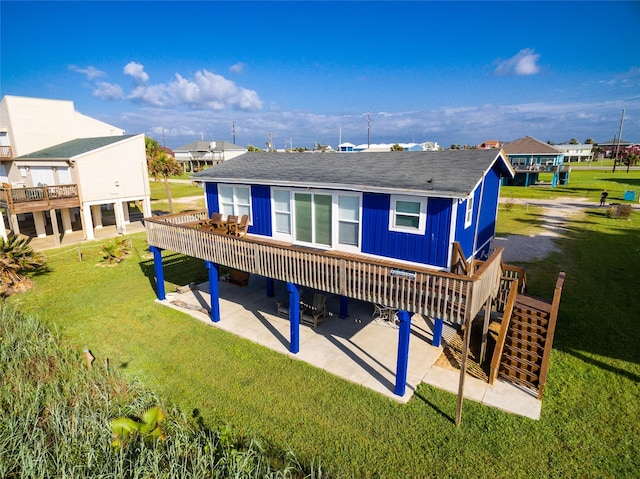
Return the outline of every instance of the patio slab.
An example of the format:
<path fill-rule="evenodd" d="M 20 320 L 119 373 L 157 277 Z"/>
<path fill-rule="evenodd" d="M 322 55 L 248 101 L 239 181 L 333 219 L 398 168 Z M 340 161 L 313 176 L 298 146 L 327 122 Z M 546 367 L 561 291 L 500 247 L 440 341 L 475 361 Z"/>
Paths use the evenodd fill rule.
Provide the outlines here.
<path fill-rule="evenodd" d="M 208 314 L 172 304 L 175 300 L 209 309 L 208 283 L 201 284 L 184 293 L 169 293 L 161 303 L 186 313 L 203 322 L 312 365 L 402 403 L 409 401 L 418 385 L 424 382 L 457 395 L 459 371 L 435 365 L 442 352 L 442 347 L 431 346 L 433 322 L 415 314 L 412 321 L 406 391 L 402 397 L 394 394 L 398 339 L 398 328 L 388 322 L 372 318 L 373 307 L 370 303 L 349 299 L 348 318 L 339 318 L 339 296 L 327 294 L 328 319 L 316 328 L 300 324 L 300 350 L 296 355 L 289 351 L 290 326 L 289 319 L 277 316 L 276 299 L 288 297 L 285 284 L 276 281 L 275 297 L 266 297 L 266 279 L 252 274 L 248 287 L 240 287 L 222 280 L 219 284 L 221 321 L 212 323 Z M 467 375 L 464 393 L 465 398 L 512 413 L 535 419 L 540 418 L 541 402 L 529 393 L 502 381 L 491 385 Z M 445 327 L 443 334 L 445 340 L 455 330 Z M 303 298 L 309 298 L 313 291 L 306 290 Z"/>

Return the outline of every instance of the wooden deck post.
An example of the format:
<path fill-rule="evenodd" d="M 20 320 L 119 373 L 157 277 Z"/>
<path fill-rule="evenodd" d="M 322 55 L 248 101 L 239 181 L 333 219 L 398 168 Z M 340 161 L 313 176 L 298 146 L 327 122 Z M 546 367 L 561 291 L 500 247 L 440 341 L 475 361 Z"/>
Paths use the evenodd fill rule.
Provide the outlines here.
<path fill-rule="evenodd" d="M 396 382 L 394 390 L 394 394 L 400 396 L 404 396 L 406 389 L 406 384 L 408 369 L 409 344 L 411 327 L 411 318 L 412 314 L 405 310 L 398 310 L 397 316 L 400 323 L 399 326 L 399 335 L 397 361 L 396 376 Z"/>
<path fill-rule="evenodd" d="M 472 320 L 471 315 L 467 315 L 464 333 L 464 344 L 462 354 L 460 369 L 459 383 L 457 403 L 456 411 L 455 424 L 456 426 L 460 426 L 464 391 L 464 385 L 466 374 L 466 370 L 472 325 Z"/>
<path fill-rule="evenodd" d="M 299 352 L 300 320 L 300 293 L 298 287 L 293 283 L 287 281 L 287 289 L 289 293 L 289 309 L 290 331 L 290 352 L 296 354 Z"/>
<path fill-rule="evenodd" d="M 210 314 L 212 322 L 220 322 L 219 289 L 219 265 L 210 261 L 205 261 L 205 265 L 208 271 L 209 290 L 210 298 L 210 304 L 211 310 Z"/>
<path fill-rule="evenodd" d="M 157 298 L 160 300 L 165 300 L 166 296 L 164 282 L 164 275 L 162 261 L 162 249 L 158 247 L 154 246 L 150 246 L 150 250 L 153 254 L 154 258 L 154 271 L 156 279 L 156 288 Z"/>

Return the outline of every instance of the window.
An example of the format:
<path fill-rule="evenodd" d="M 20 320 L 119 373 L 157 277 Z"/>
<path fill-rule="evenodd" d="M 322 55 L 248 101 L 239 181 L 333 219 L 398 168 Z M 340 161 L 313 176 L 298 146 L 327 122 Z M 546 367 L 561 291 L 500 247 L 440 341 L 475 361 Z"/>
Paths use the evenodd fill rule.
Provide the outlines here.
<path fill-rule="evenodd" d="M 319 245 L 332 246 L 332 195 L 309 193 L 294 193 L 294 210 L 295 220 L 294 237 L 295 241 Z"/>
<path fill-rule="evenodd" d="M 235 215 L 239 217 L 246 214 L 249 218 L 249 223 L 252 223 L 250 192 L 250 188 L 247 186 L 235 186 L 219 185 L 219 203 L 220 213 L 224 216 L 231 215 Z"/>
<path fill-rule="evenodd" d="M 338 195 L 338 243 L 345 245 L 359 247 L 359 236 L 360 200 L 359 196 L 354 196 Z"/>
<path fill-rule="evenodd" d="M 406 196 L 392 195 L 391 198 L 389 228 L 392 231 L 419 234 L 424 234 L 426 223 L 426 198 Z"/>
<path fill-rule="evenodd" d="M 466 201 L 465 223 L 463 227 L 467 228 L 472 224 L 473 216 L 473 212 L 474 198 L 473 196 L 469 196 Z"/>
<path fill-rule="evenodd" d="M 291 213 L 290 192 L 287 190 L 283 190 L 273 189 L 274 231 L 275 235 L 282 235 L 291 236 Z"/>

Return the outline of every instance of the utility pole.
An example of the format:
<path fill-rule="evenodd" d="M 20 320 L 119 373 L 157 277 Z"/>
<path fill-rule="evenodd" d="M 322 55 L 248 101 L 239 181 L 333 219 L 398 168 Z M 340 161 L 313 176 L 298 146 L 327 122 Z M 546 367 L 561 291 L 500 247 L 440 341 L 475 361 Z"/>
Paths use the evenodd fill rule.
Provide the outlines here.
<path fill-rule="evenodd" d="M 235 127 L 235 121 L 232 121 L 232 132 L 233 144 L 236 144 Z"/>
<path fill-rule="evenodd" d="M 368 141 L 368 148 L 370 148 L 370 111 L 368 111 L 367 116 L 367 127 L 368 133 L 367 131 Z"/>
<path fill-rule="evenodd" d="M 618 139 L 615 155 L 613 168 L 612 172 L 615 172 L 618 159 L 618 154 L 619 154 L 621 138 L 624 120 L 625 112 L 624 107 L 622 111 L 622 116 L 619 130 Z"/>

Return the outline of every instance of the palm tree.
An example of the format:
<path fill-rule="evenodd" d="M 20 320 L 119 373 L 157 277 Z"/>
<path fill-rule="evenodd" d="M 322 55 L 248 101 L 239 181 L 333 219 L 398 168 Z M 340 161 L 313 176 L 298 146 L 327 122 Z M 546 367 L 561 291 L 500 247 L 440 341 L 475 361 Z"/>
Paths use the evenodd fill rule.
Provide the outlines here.
<path fill-rule="evenodd" d="M 160 150 L 150 162 L 148 166 L 150 175 L 151 175 L 157 180 L 159 176 L 164 179 L 169 207 L 170 213 L 174 213 L 172 202 L 171 193 L 168 181 L 168 176 L 178 175 L 182 173 L 182 167 L 174 158 Z"/>
<path fill-rule="evenodd" d="M 28 290 L 33 284 L 32 280 L 27 276 L 30 273 L 42 271 L 45 264 L 44 258 L 38 254 L 28 245 L 27 238 L 15 236 L 9 237 L 6 241 L 0 237 L 0 296 L 7 296 Z"/>
<path fill-rule="evenodd" d="M 145 136 L 145 144 L 147 164 L 149 165 L 151 162 L 158 154 L 161 151 L 160 146 L 158 141 L 152 138 Z"/>

